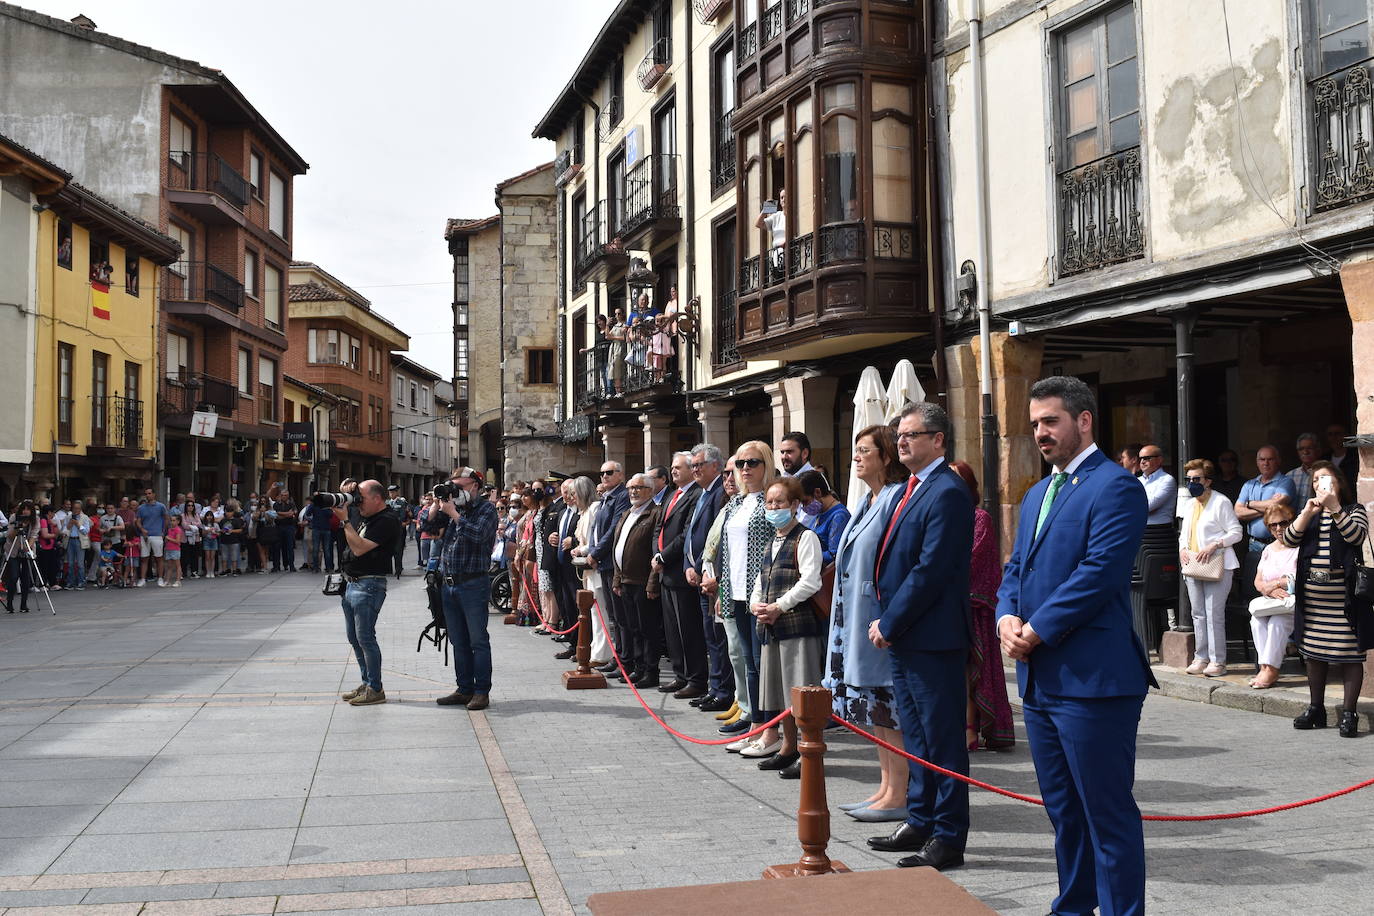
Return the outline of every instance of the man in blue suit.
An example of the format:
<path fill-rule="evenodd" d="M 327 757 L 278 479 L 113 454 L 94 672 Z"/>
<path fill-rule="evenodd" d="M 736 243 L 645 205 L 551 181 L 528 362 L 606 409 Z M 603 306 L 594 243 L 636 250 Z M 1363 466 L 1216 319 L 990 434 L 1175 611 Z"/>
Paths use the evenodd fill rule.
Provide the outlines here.
<path fill-rule="evenodd" d="M 1154 683 L 1143 648 L 1133 629 L 1129 596 L 1132 565 L 1146 525 L 1147 502 L 1138 481 L 1099 451 L 1093 441 L 1097 404 L 1089 387 L 1078 378 L 1059 376 L 1038 381 L 1030 390 L 1030 422 L 1037 445 L 1054 472 L 1029 490 L 1022 503 L 1016 542 L 999 591 L 998 632 L 1004 652 L 1016 661 L 1027 734 L 1048 816 L 1054 828 L 1060 892 L 1052 911 L 1063 916 L 1087 916 L 1100 906 L 1101 916 L 1133 916 L 1144 912 L 1145 862 L 1142 821 L 1132 794 L 1138 724 L 1147 686 Z"/>
<path fill-rule="evenodd" d="M 970 490 L 945 462 L 945 444 L 950 432 L 949 416 L 936 404 L 918 403 L 902 414 L 897 433 L 899 460 L 912 472 L 902 497 L 895 501 L 877 552 L 874 577 L 881 616 L 870 625 L 869 637 L 876 647 L 889 649 L 894 693 L 906 751 L 949 770 L 967 775 L 969 762 L 964 735 L 966 708 L 965 666 L 970 642 L 969 577 L 974 519 Z M 890 836 L 869 838 L 869 847 L 881 851 L 914 851 L 897 863 L 900 867 L 927 866 L 942 870 L 962 865 L 969 826 L 968 785 L 911 763 L 906 820 Z"/>

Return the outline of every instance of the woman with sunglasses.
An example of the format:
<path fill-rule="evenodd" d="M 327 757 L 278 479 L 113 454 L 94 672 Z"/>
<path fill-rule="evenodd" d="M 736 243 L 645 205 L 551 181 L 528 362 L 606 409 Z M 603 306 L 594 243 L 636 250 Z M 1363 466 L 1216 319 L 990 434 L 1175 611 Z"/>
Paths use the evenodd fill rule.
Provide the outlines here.
<path fill-rule="evenodd" d="M 1264 512 L 1264 523 L 1275 539 L 1264 548 L 1260 558 L 1254 584 L 1259 596 L 1250 602 L 1251 626 L 1260 671 L 1249 683 L 1254 689 L 1268 689 L 1276 684 L 1288 641 L 1294 626 L 1293 612 L 1295 604 L 1292 593 L 1297 569 L 1298 550 L 1283 542 L 1283 532 L 1292 522 L 1295 513 L 1286 505 L 1277 504 Z"/>
<path fill-rule="evenodd" d="M 1187 495 L 1180 505 L 1179 553 L 1190 605 L 1196 645 L 1194 662 L 1186 669 L 1191 674 L 1217 678 L 1226 674 L 1226 648 L 1225 609 L 1233 575 L 1240 563 L 1231 547 L 1241 540 L 1242 530 L 1231 501 L 1211 488 L 1216 475 L 1215 465 L 1207 459 L 1192 459 L 1184 465 Z M 1219 552 L 1222 565 L 1216 580 L 1187 574 L 1188 563 L 1208 564 Z"/>
<path fill-rule="evenodd" d="M 759 683 L 760 645 L 755 634 L 755 621 L 748 604 L 752 582 L 756 582 L 763 558 L 776 530 L 766 517 L 764 490 L 775 475 L 772 448 L 764 442 L 753 440 L 740 445 L 733 462 L 739 493 L 724 507 L 719 557 L 703 583 L 704 588 L 719 584 L 719 613 L 725 624 L 730 654 L 736 677 L 736 696 L 742 715 L 738 721 L 726 726 L 725 734 L 736 734 L 750 730 L 768 719 L 759 705 Z M 752 758 L 767 757 L 777 753 L 781 745 L 778 740 L 766 745 L 758 737 L 729 744 L 725 749 Z"/>

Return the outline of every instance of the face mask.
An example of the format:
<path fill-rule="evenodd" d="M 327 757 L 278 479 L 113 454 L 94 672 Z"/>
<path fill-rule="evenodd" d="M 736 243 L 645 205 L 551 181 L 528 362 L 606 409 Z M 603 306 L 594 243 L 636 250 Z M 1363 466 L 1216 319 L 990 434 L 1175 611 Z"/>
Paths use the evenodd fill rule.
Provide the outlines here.
<path fill-rule="evenodd" d="M 1191 482 L 1187 482 L 1187 489 L 1190 495 L 1194 498 L 1198 498 L 1204 493 L 1205 489 L 1204 485 L 1202 483 L 1190 481 Z"/>
<path fill-rule="evenodd" d="M 785 509 L 766 509 L 765 516 L 768 522 L 778 529 L 786 527 L 793 519 L 792 510 L 784 508 Z"/>
<path fill-rule="evenodd" d="M 467 491 L 462 489 L 456 489 L 452 495 L 451 499 L 455 507 L 461 507 L 466 505 L 471 502 L 472 498 L 471 494 Z"/>
<path fill-rule="evenodd" d="M 802 512 L 809 516 L 819 516 L 823 510 L 823 503 L 819 500 L 812 500 L 802 506 Z"/>
<path fill-rule="evenodd" d="M 511 518 L 517 518 L 520 514 L 520 510 L 516 508 L 511 508 L 508 513 Z"/>

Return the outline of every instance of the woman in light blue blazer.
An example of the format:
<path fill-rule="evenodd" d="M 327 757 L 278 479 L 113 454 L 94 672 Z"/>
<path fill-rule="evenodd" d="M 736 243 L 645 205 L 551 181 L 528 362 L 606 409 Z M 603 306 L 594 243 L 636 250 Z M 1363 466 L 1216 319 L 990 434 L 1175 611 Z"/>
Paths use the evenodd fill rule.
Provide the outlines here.
<path fill-rule="evenodd" d="M 855 438 L 854 463 L 858 478 L 869 490 L 843 532 L 836 554 L 834 587 L 827 670 L 823 684 L 834 692 L 834 714 L 873 733 L 897 747 L 903 746 L 892 688 L 891 666 L 887 651 L 875 648 L 868 636 L 870 623 L 881 616 L 873 581 L 876 558 L 894 502 L 900 498 L 908 472 L 898 459 L 894 431 L 884 424 L 864 428 Z M 863 822 L 905 821 L 907 814 L 908 765 L 904 758 L 879 747 L 881 778 L 879 787 L 865 801 L 840 806 L 852 816 Z"/>

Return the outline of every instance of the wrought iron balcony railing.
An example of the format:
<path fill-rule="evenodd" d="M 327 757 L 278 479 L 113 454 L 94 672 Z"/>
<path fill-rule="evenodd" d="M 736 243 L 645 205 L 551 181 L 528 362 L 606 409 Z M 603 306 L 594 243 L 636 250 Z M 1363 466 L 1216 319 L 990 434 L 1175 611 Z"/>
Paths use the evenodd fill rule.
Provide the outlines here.
<path fill-rule="evenodd" d="M 635 232 L 649 221 L 664 219 L 670 220 L 682 218 L 678 201 L 677 173 L 678 159 L 677 154 L 655 153 L 644 157 L 630 169 L 626 176 L 626 196 L 624 204 L 624 233 L 628 235 Z"/>
<path fill-rule="evenodd" d="M 279 418 L 276 388 L 270 385 L 259 383 L 257 389 L 258 420 L 268 422 L 278 422 Z"/>
<path fill-rule="evenodd" d="M 813 234 L 808 232 L 791 240 L 788 247 L 788 268 L 789 276 L 797 277 L 812 270 L 814 266 L 814 257 Z"/>
<path fill-rule="evenodd" d="M 249 185 L 246 179 L 220 156 L 212 153 L 195 153 L 184 151 L 171 151 L 169 155 L 168 188 L 175 190 L 191 190 L 212 192 L 218 194 L 240 210 L 247 204 L 249 193 Z"/>
<path fill-rule="evenodd" d="M 754 292 L 759 288 L 760 274 L 760 257 L 756 255 L 745 259 L 740 265 L 737 290 L 739 294 Z"/>
<path fill-rule="evenodd" d="M 1141 165 L 1140 151 L 1137 146 L 1106 156 L 1060 174 L 1058 184 L 1060 255 L 1059 276 L 1067 276 L 1142 257 L 1144 253 Z"/>
<path fill-rule="evenodd" d="M 915 257 L 914 243 L 915 245 L 914 229 L 911 225 L 897 224 L 876 224 L 873 231 L 873 257 L 883 259 L 899 259 L 908 260 Z"/>
<path fill-rule="evenodd" d="M 554 164 L 554 171 L 555 183 L 561 186 L 581 171 L 581 164 L 573 161 L 573 151 L 568 149 L 559 154 L 556 158 Z"/>
<path fill-rule="evenodd" d="M 186 301 L 209 302 L 237 313 L 242 307 L 245 293 L 244 286 L 229 272 L 212 264 L 195 261 L 183 261 L 163 269 L 162 299 L 172 301 Z"/>
<path fill-rule="evenodd" d="M 661 80 L 671 66 L 672 52 L 672 46 L 670 37 L 664 36 L 655 41 L 637 67 L 637 77 L 642 89 L 649 91 Z"/>
<path fill-rule="evenodd" d="M 732 129 L 732 112 L 726 112 L 716 120 L 714 130 L 712 152 L 712 192 L 716 191 L 733 181 L 736 176 L 736 139 Z"/>
<path fill-rule="evenodd" d="M 160 410 L 163 414 L 174 415 L 188 414 L 200 410 L 208 410 L 217 413 L 222 417 L 232 417 L 239 403 L 239 392 L 232 382 L 202 373 L 181 372 L 175 377 L 166 377 L 161 380 L 159 395 Z"/>
<path fill-rule="evenodd" d="M 1315 210 L 1331 209 L 1374 195 L 1374 169 L 1370 157 L 1370 145 L 1374 140 L 1374 105 L 1371 101 L 1371 58 L 1313 80 L 1311 84 L 1314 119 L 1316 189 L 1312 205 Z"/>
<path fill-rule="evenodd" d="M 609 342 L 602 342 L 578 354 L 578 369 L 574 378 L 574 405 L 577 410 L 586 410 L 611 397 L 615 392 L 609 362 Z"/>
<path fill-rule="evenodd" d="M 621 96 L 612 96 L 606 103 L 597 119 L 597 128 L 599 137 L 603 141 L 607 141 L 615 129 L 621 122 L 623 102 Z"/>
<path fill-rule="evenodd" d="M 718 366 L 730 365 L 740 361 L 737 345 L 737 312 L 736 295 L 733 290 L 725 290 L 717 295 L 714 327 L 715 335 L 715 344 L 714 363 Z"/>
<path fill-rule="evenodd" d="M 699 21 L 704 24 L 714 21 L 722 11 L 729 7 L 731 0 L 693 0 L 693 6 Z"/>
<path fill-rule="evenodd" d="M 806 16 L 810 8 L 810 0 L 786 0 L 786 22 L 789 27 L 796 23 Z"/>
<path fill-rule="evenodd" d="M 758 49 L 758 24 L 754 22 L 742 27 L 740 31 L 738 46 L 737 61 L 742 62 L 755 54 Z"/>
<path fill-rule="evenodd" d="M 778 0 L 764 10 L 762 20 L 762 43 L 766 44 L 781 36 L 783 29 L 783 0 Z"/>
<path fill-rule="evenodd" d="M 820 244 L 818 262 L 821 267 L 842 261 L 863 259 L 864 255 L 864 226 L 861 222 L 826 225 L 819 229 Z"/>

